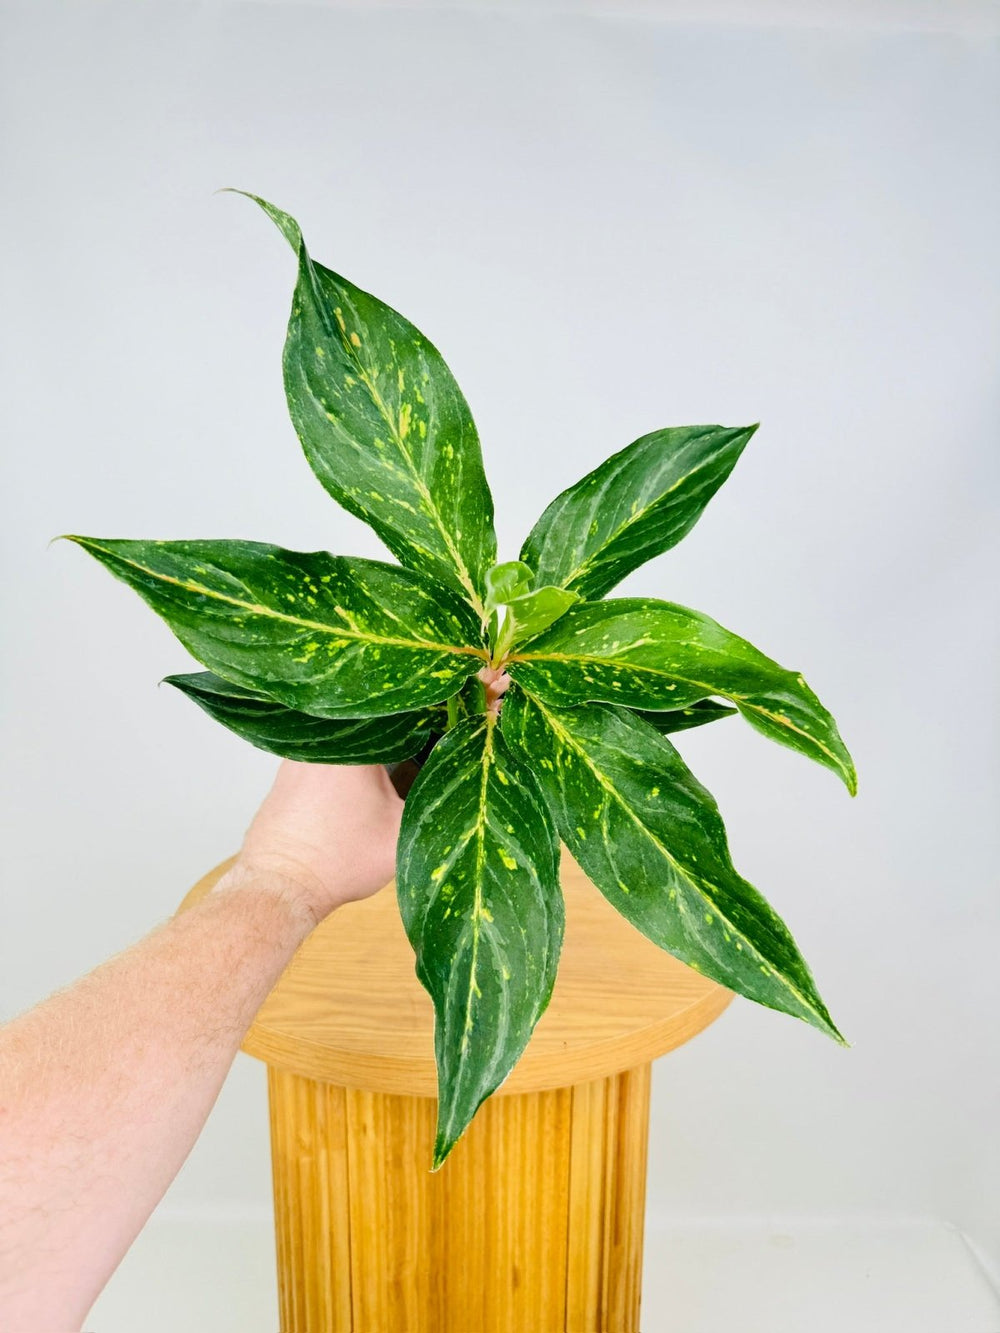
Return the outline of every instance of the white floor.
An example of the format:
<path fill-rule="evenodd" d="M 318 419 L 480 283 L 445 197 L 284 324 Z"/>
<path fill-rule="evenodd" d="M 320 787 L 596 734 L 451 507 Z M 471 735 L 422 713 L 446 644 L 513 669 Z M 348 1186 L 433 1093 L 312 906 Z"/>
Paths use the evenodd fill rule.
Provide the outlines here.
<path fill-rule="evenodd" d="M 648 1221 L 642 1333 L 720 1333 L 737 1326 L 741 1333 L 1000 1333 L 1000 1301 L 960 1233 L 936 1223 L 843 1223 L 805 1220 L 767 1224 L 757 1221 L 668 1222 L 652 1217 Z M 87 1333 L 277 1333 L 277 1313 L 269 1219 L 158 1216 L 151 1222 L 87 1321 Z M 363 1330 L 367 1333 L 409 1333 L 405 1330 Z"/>
<path fill-rule="evenodd" d="M 642 1326 L 645 1333 L 721 1333 L 737 1326 L 744 1333 L 999 1333 L 1000 1301 L 961 1234 L 942 1224 L 852 1224 L 800 1220 L 769 1225 L 718 1221 L 658 1227 L 651 1219 L 647 1234 Z"/>

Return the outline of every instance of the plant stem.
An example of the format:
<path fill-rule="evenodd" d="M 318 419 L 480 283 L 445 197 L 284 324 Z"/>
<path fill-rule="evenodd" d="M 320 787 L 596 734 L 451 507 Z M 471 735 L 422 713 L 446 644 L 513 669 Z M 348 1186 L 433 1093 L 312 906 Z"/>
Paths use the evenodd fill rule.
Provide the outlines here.
<path fill-rule="evenodd" d="M 479 713 L 486 712 L 487 708 L 487 694 L 485 685 L 479 675 L 470 678 L 469 683 L 472 689 L 474 697 L 471 703 L 470 711 L 474 713 Z"/>
<path fill-rule="evenodd" d="M 492 647 L 491 665 L 498 668 L 510 650 L 516 629 L 516 624 L 513 613 L 508 607 L 503 622 L 499 629 Z"/>
<path fill-rule="evenodd" d="M 506 691 L 510 683 L 510 679 L 503 667 L 486 666 L 478 673 L 479 679 L 483 684 L 485 700 L 485 710 L 488 717 L 495 718 L 499 716 L 503 695 Z"/>
<path fill-rule="evenodd" d="M 459 705 L 457 694 L 448 698 L 446 702 L 447 706 L 447 725 L 446 730 L 450 731 L 459 722 Z"/>

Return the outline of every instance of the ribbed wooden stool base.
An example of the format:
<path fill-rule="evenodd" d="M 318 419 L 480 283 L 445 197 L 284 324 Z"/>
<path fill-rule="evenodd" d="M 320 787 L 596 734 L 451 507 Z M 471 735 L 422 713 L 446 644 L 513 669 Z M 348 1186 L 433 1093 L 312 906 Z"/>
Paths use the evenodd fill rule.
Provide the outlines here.
<path fill-rule="evenodd" d="M 651 1060 L 703 1031 L 731 1001 L 730 993 L 678 962 L 633 929 L 564 855 L 561 878 L 566 902 L 566 936 L 551 1002 L 513 1072 L 480 1111 L 438 1174 L 429 1173 L 436 1116 L 433 1006 L 418 982 L 394 895 L 390 890 L 336 912 L 311 933 L 259 1012 L 242 1048 L 268 1064 L 282 1333 L 638 1333 Z M 182 906 L 190 907 L 209 891 L 227 867 L 223 863 L 192 888 Z"/>
<path fill-rule="evenodd" d="M 425 1170 L 433 1144 L 436 1107 L 433 1099 L 354 1090 L 270 1068 L 269 1083 L 282 1333 L 638 1333 L 649 1100 L 650 1065 L 604 1079 L 546 1091 L 493 1098 L 484 1106 L 440 1173 Z"/>

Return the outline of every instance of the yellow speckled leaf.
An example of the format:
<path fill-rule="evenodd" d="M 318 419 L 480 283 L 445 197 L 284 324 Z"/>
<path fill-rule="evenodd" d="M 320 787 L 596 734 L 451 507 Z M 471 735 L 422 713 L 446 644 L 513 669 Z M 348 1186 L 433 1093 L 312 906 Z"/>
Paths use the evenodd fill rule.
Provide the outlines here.
<path fill-rule="evenodd" d="M 323 718 L 293 709 L 256 690 L 247 689 L 207 671 L 168 676 L 164 683 L 172 684 L 215 720 L 259 749 L 301 762 L 336 764 L 386 764 L 412 758 L 422 750 L 433 732 L 445 731 L 444 706 L 371 718 Z"/>
<path fill-rule="evenodd" d="M 402 919 L 417 956 L 417 975 L 435 1002 L 435 1040 L 439 1085 L 438 1128 L 433 1165 L 440 1166 L 482 1103 L 512 1070 L 550 998 L 563 934 L 563 904 L 558 875 L 558 848 L 550 815 L 528 762 L 512 753 L 492 720 L 481 716 L 458 724 L 435 748 L 406 800 L 397 858 L 397 889 Z"/>
<path fill-rule="evenodd" d="M 440 353 L 416 327 L 388 305 L 310 258 L 296 221 L 259 197 L 249 195 L 275 222 L 297 254 L 299 266 L 284 354 L 284 375 L 289 411 L 307 458 L 323 486 L 344 507 L 370 524 L 403 564 L 429 573 L 458 590 L 481 615 L 486 572 L 496 558 L 492 497 L 485 477 L 477 432 L 466 401 Z"/>
<path fill-rule="evenodd" d="M 552 584 L 572 589 L 590 601 L 604 595 L 634 569 L 679 542 L 693 527 L 711 498 L 727 478 L 757 426 L 730 428 L 714 424 L 659 429 L 644 436 L 609 458 L 554 499 L 537 522 L 522 548 L 521 557 L 535 572 L 537 586 Z"/>
<path fill-rule="evenodd" d="M 483 664 L 479 625 L 471 609 L 456 595 L 412 571 L 373 561 L 332 556 L 325 552 L 298 553 L 261 543 L 241 541 L 137 541 L 73 536 L 73 540 L 134 589 L 166 622 L 195 658 L 225 679 L 261 692 L 291 707 L 326 718 L 374 717 L 423 707 L 448 697 Z"/>
<path fill-rule="evenodd" d="M 773 740 L 793 748 L 837 773 L 852 794 L 856 789 L 855 767 L 832 716 L 798 673 L 786 669 L 707 616 L 679 605 L 651 599 L 632 598 L 580 604 L 569 609 L 549 630 L 516 650 L 509 664 L 511 676 L 546 701 L 559 707 L 598 700 L 645 710 L 675 710 L 716 694 L 730 700 L 750 724 Z"/>
<path fill-rule="evenodd" d="M 504 703 L 503 730 L 513 747 L 531 759 L 563 839 L 579 864 L 611 904 L 646 936 L 678 958 L 722 984 L 762 1004 L 797 1017 L 842 1041 L 816 989 L 808 968 L 783 921 L 732 865 L 723 824 L 712 796 L 692 775 L 669 740 L 626 709 L 594 704 L 559 711 L 515 688 Z"/>

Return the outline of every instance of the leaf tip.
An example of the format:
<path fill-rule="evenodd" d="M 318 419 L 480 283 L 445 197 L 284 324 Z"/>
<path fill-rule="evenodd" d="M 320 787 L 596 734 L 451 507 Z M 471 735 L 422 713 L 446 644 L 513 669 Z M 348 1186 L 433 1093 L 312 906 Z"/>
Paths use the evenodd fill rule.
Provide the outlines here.
<path fill-rule="evenodd" d="M 838 1029 L 825 1005 L 817 995 L 818 1006 L 814 1008 L 815 1020 L 812 1025 L 829 1037 L 841 1047 L 850 1048 L 851 1044 Z"/>
<path fill-rule="evenodd" d="M 441 1169 L 458 1141 L 454 1139 L 450 1140 L 439 1134 L 435 1142 L 432 1158 L 431 1173 L 435 1173 Z"/>
<path fill-rule="evenodd" d="M 216 189 L 212 194 L 231 193 L 249 199 L 265 210 L 274 207 L 261 197 L 249 191 L 244 190 L 238 187 L 227 186 Z"/>
<path fill-rule="evenodd" d="M 301 229 L 294 218 L 260 196 L 235 187 L 222 187 L 217 193 L 233 193 L 253 201 L 272 220 L 285 237 L 292 249 L 298 254 L 304 249 Z"/>
<path fill-rule="evenodd" d="M 90 538 L 77 534 L 71 534 L 70 533 L 54 535 L 48 542 L 47 547 L 51 547 L 55 542 L 63 541 L 67 541 L 87 549 L 91 545 L 96 545 L 95 539 Z"/>

